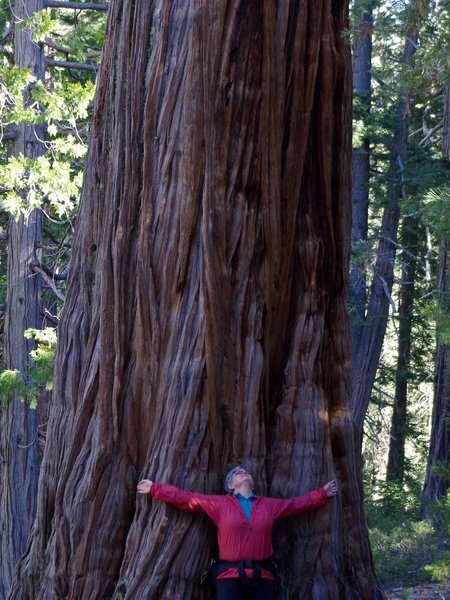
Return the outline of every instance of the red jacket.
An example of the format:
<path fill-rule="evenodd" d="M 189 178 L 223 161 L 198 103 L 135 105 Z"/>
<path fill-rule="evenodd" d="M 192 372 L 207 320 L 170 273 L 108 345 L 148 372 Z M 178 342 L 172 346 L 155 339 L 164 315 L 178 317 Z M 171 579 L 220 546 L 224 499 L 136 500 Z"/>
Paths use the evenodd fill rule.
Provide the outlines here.
<path fill-rule="evenodd" d="M 304 495 L 287 499 L 279 499 L 264 497 L 258 497 L 253 501 L 250 524 L 247 520 L 236 497 L 232 495 L 207 495 L 189 492 L 167 484 L 153 483 L 150 493 L 154 498 L 173 505 L 180 509 L 196 512 L 205 512 L 217 527 L 218 533 L 219 559 L 235 562 L 243 560 L 263 560 L 272 557 L 272 530 L 274 522 L 280 518 L 297 515 L 303 512 L 311 511 L 326 505 L 327 497 L 325 490 L 321 488 Z M 222 574 L 219 578 L 238 577 L 237 570 L 231 569 Z M 263 571 L 263 578 L 272 578 L 269 573 Z"/>

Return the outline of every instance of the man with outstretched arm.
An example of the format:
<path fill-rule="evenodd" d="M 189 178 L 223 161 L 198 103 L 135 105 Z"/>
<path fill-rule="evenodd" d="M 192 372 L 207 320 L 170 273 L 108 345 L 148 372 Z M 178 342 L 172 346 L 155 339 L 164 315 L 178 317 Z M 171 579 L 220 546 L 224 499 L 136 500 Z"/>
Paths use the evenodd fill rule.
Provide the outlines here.
<path fill-rule="evenodd" d="M 155 483 L 147 479 L 140 481 L 137 488 L 138 493 L 149 494 L 156 499 L 170 504 L 182 510 L 206 513 L 216 526 L 218 533 L 219 560 L 216 566 L 217 600 L 272 600 L 274 595 L 274 578 L 272 556 L 272 530 L 274 522 L 279 519 L 318 509 L 326 505 L 328 498 L 337 495 L 337 486 L 334 479 L 320 488 L 301 496 L 284 499 L 255 496 L 253 477 L 244 467 L 236 466 L 225 477 L 225 489 L 228 495 L 208 495 L 189 492 L 168 484 Z"/>

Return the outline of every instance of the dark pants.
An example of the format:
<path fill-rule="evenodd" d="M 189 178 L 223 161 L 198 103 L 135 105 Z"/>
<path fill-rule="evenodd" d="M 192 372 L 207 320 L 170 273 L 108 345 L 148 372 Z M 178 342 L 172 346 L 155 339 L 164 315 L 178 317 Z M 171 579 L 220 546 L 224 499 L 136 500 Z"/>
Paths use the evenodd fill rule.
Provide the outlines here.
<path fill-rule="evenodd" d="M 251 584 L 246 585 L 241 583 L 240 579 L 235 578 L 229 579 L 217 580 L 217 600 L 273 600 L 274 596 L 274 582 L 269 580 L 261 580 L 258 586 L 253 588 Z"/>

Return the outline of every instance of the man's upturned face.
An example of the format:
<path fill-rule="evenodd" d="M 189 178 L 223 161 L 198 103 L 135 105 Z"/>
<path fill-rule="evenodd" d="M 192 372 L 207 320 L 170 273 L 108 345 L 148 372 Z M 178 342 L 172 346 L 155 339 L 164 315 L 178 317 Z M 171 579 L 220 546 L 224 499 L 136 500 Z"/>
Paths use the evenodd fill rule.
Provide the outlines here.
<path fill-rule="evenodd" d="M 252 477 L 250 473 L 244 469 L 240 468 L 234 472 L 231 483 L 231 487 L 235 490 L 238 490 L 245 482 L 249 482 L 252 489 L 254 488 L 254 482 Z"/>

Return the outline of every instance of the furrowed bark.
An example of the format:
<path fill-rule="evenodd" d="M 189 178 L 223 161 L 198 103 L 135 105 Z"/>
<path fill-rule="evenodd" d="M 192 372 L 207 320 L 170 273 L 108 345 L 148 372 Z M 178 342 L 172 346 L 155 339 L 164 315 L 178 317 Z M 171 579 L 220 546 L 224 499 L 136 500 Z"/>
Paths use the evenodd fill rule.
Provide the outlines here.
<path fill-rule="evenodd" d="M 136 498 L 135 485 L 142 475 L 198 491 L 220 492 L 223 472 L 239 461 L 253 471 L 259 492 L 285 496 L 319 486 L 337 473 L 342 495 L 320 513 L 290 522 L 290 532 L 278 531 L 286 598 L 382 598 L 374 577 L 362 508 L 358 455 L 350 409 L 350 353 L 346 303 L 350 216 L 350 57 L 342 35 L 347 16 L 346 2 L 248 2 L 239 0 L 198 2 L 175 0 L 131 3 L 113 0 L 108 17 L 108 35 L 100 71 L 92 136 L 56 361 L 55 396 L 39 494 L 39 511 L 28 551 L 19 566 L 11 598 L 96 598 L 199 599 L 209 597 L 197 581 L 211 550 L 212 530 L 201 516 L 185 514 L 147 498 Z"/>

